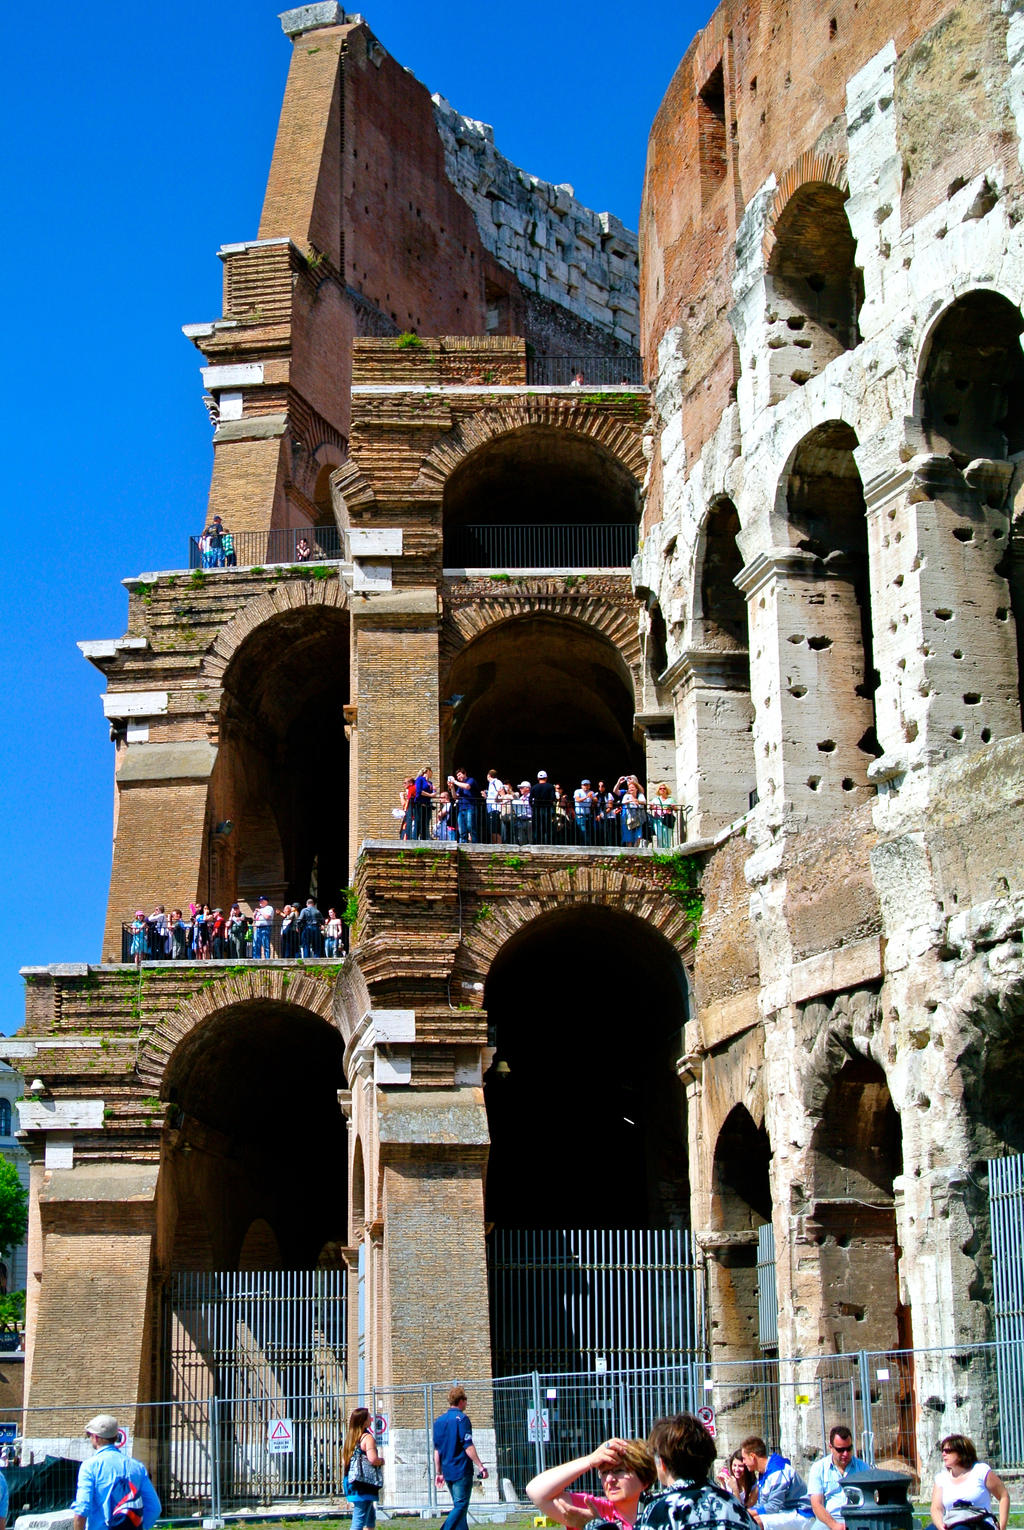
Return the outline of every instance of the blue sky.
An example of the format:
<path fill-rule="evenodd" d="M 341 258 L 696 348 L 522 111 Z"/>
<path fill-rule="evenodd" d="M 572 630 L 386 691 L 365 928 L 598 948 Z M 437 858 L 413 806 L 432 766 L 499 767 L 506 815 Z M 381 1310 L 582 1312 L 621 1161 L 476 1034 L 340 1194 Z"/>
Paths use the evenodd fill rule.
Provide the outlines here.
<path fill-rule="evenodd" d="M 5 678 L 0 723 L 0 760 L 7 799 L 0 837 L 8 913 L 0 922 L 0 1033 L 22 1024 L 21 964 L 98 959 L 109 875 L 112 822 L 112 750 L 101 711 L 102 676 L 76 650 L 76 640 L 120 636 L 127 622 L 124 576 L 183 566 L 188 536 L 202 527 L 212 455 L 195 350 L 180 333 L 181 324 L 215 318 L 220 313 L 220 244 L 255 237 L 290 52 L 273 5 L 259 0 L 172 0 L 165 6 L 111 2 L 12 13 L 0 61 L 6 339 L 1 402 L 6 432 L 5 560 L 0 585 Z M 636 227 L 647 133 L 671 74 L 712 5 L 642 0 L 628 8 L 601 0 L 532 6 L 380 0 L 363 13 L 389 52 L 460 111 L 493 124 L 497 146 L 520 166 L 548 180 L 573 183 L 579 199 Z"/>

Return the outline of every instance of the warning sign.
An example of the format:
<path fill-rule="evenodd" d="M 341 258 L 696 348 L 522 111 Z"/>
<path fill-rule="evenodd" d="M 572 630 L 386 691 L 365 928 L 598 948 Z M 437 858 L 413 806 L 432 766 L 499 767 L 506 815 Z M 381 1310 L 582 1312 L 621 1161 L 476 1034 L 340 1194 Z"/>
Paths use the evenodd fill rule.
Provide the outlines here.
<path fill-rule="evenodd" d="M 389 1444 L 389 1415 L 385 1413 L 377 1413 L 374 1417 L 372 1427 L 378 1445 L 383 1446 Z"/>
<path fill-rule="evenodd" d="M 550 1443 L 550 1433 L 549 1410 L 543 1407 L 539 1412 L 535 1409 L 529 1409 L 527 1414 L 528 1432 L 528 1438 L 530 1442 L 542 1441 L 546 1443 Z"/>
<path fill-rule="evenodd" d="M 705 1405 L 697 1409 L 697 1416 L 712 1439 L 716 1438 L 716 1426 L 714 1409 L 710 1406 Z"/>
<path fill-rule="evenodd" d="M 273 1419 L 268 1422 L 268 1453 L 272 1455 L 293 1454 L 293 1425 L 291 1419 Z"/>

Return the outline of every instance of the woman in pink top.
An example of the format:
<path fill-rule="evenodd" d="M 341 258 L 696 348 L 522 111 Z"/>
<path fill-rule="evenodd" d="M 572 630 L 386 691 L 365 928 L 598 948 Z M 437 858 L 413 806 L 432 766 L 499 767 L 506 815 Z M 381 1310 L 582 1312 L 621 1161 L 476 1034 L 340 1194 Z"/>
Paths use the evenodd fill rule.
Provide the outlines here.
<path fill-rule="evenodd" d="M 609 1520 L 623 1527 L 632 1527 L 636 1518 L 639 1498 L 656 1480 L 656 1470 L 653 1456 L 644 1441 L 613 1438 L 603 1443 L 591 1454 L 551 1468 L 535 1477 L 527 1486 L 527 1495 L 542 1513 L 574 1530 L 580 1530 L 591 1520 Z M 597 1471 L 604 1495 L 567 1491 L 572 1483 L 591 1470 Z"/>

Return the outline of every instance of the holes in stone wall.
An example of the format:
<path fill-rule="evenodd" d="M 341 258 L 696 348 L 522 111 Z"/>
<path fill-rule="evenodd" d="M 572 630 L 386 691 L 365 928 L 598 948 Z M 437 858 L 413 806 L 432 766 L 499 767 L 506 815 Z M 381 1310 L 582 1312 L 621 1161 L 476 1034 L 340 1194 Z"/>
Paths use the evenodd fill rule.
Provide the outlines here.
<path fill-rule="evenodd" d="M 769 327 L 770 402 L 775 403 L 819 373 L 833 358 L 859 343 L 858 317 L 863 298 L 863 278 L 854 263 L 856 248 L 846 215 L 844 192 L 820 182 L 802 186 L 786 205 L 775 226 L 776 241 L 767 272 Z"/>

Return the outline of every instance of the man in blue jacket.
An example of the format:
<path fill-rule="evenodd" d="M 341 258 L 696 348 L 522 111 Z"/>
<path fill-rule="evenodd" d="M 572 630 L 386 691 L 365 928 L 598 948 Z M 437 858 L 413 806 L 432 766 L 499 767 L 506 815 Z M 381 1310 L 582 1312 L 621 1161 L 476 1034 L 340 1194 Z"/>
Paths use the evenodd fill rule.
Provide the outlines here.
<path fill-rule="evenodd" d="M 98 1414 L 86 1425 L 85 1432 L 93 1447 L 95 1453 L 81 1463 L 73 1506 L 74 1530 L 119 1530 L 149 1530 L 160 1515 L 161 1504 L 145 1466 L 136 1459 L 121 1453 L 116 1444 L 119 1433 L 118 1422 L 111 1414 Z"/>
<path fill-rule="evenodd" d="M 474 1465 L 478 1468 L 481 1478 L 487 1478 L 487 1470 L 482 1464 L 473 1442 L 471 1421 L 465 1411 L 466 1393 L 460 1385 L 449 1390 L 449 1409 L 434 1422 L 433 1435 L 436 1485 L 440 1488 L 446 1483 L 452 1495 L 452 1507 L 441 1530 L 467 1530 L 469 1504 L 472 1487 Z"/>
<path fill-rule="evenodd" d="M 755 1523 L 765 1530 L 806 1530 L 814 1519 L 806 1486 L 789 1459 L 776 1452 L 769 1453 L 766 1443 L 759 1436 L 749 1436 L 739 1446 L 744 1465 L 756 1475 L 758 1483 L 758 1499 L 751 1513 Z"/>

